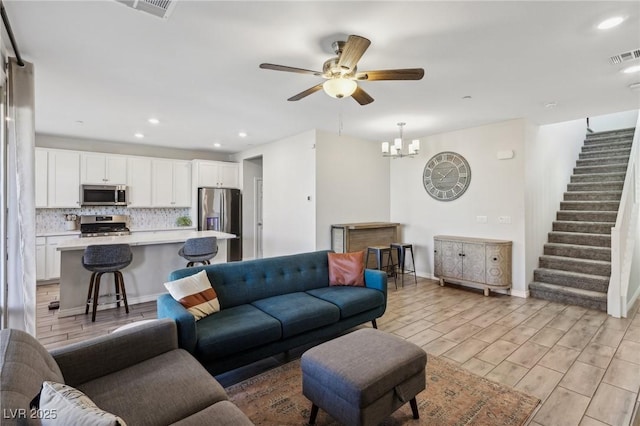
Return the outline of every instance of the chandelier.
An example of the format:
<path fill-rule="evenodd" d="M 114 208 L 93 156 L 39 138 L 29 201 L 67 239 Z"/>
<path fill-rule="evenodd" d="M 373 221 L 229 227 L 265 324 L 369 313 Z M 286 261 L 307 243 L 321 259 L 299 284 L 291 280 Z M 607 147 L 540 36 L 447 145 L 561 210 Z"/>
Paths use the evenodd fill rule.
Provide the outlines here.
<path fill-rule="evenodd" d="M 418 154 L 420 147 L 420 141 L 417 139 L 412 140 L 408 145 L 407 149 L 404 148 L 403 135 L 403 127 L 407 124 L 404 122 L 400 122 L 396 124 L 399 126 L 399 137 L 394 139 L 393 146 L 388 142 L 382 142 L 382 153 L 384 157 L 399 158 L 408 157 L 412 157 Z"/>

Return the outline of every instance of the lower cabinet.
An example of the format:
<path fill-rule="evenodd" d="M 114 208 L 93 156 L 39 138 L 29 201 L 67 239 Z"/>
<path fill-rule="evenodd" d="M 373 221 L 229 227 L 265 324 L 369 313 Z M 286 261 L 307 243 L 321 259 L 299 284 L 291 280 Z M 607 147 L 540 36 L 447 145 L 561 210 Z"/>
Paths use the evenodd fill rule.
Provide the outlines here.
<path fill-rule="evenodd" d="M 484 289 L 484 294 L 489 295 L 490 289 L 509 289 L 512 284 L 512 241 L 446 236 L 434 236 L 434 274 L 440 281 L 440 286 L 447 282 L 476 286 Z"/>
<path fill-rule="evenodd" d="M 60 253 L 57 249 L 58 243 L 71 239 L 78 239 L 77 233 L 72 235 L 62 235 L 42 237 L 36 237 L 36 280 L 54 280 L 60 278 L 60 265 L 61 257 Z"/>

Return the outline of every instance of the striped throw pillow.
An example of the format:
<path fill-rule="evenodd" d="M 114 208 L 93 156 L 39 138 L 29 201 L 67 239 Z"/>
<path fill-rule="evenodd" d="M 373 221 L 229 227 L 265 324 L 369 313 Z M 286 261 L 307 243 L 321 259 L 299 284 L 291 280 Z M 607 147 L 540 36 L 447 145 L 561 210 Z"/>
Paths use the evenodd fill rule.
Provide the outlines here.
<path fill-rule="evenodd" d="M 220 305 L 216 293 L 208 279 L 206 272 L 202 269 L 199 273 L 170 282 L 164 283 L 165 288 L 167 289 L 173 298 L 181 304 L 195 317 L 196 321 L 216 312 L 220 311 Z"/>

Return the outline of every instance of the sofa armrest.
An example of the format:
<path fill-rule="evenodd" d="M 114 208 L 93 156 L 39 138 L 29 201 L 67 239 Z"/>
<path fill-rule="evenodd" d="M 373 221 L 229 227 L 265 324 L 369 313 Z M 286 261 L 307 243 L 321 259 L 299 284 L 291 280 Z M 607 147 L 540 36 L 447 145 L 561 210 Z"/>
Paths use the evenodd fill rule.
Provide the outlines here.
<path fill-rule="evenodd" d="M 178 348 L 176 326 L 174 322 L 169 320 L 160 320 L 141 325 L 52 350 L 51 353 L 60 368 L 66 383 L 71 386 L 76 386 L 134 365 L 162 354 Z"/>
<path fill-rule="evenodd" d="M 175 321 L 177 326 L 178 342 L 178 346 L 193 354 L 195 350 L 197 339 L 195 317 L 190 313 L 168 293 L 160 295 L 157 301 L 157 310 L 158 318 L 169 318 Z"/>
<path fill-rule="evenodd" d="M 365 280 L 365 284 L 367 288 L 372 288 L 381 291 L 384 295 L 386 302 L 387 294 L 387 275 L 385 271 L 378 270 L 372 269 L 365 269 L 364 276 Z"/>

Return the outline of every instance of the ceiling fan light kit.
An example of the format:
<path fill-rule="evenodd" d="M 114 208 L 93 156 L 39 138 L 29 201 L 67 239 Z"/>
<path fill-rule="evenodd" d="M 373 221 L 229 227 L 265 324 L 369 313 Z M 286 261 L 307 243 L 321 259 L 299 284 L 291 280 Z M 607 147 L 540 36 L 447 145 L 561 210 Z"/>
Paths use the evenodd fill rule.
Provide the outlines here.
<path fill-rule="evenodd" d="M 393 159 L 407 157 L 413 157 L 419 153 L 420 147 L 420 139 L 415 139 L 410 142 L 406 150 L 404 149 L 403 134 L 403 127 L 407 124 L 403 122 L 398 123 L 400 136 L 394 139 L 393 146 L 388 142 L 382 142 L 382 153 L 383 157 L 389 157 Z"/>
<path fill-rule="evenodd" d="M 303 91 L 289 98 L 288 101 L 297 101 L 322 89 L 330 96 L 339 99 L 351 96 L 357 102 L 361 105 L 367 105 L 375 100 L 358 85 L 358 81 L 405 80 L 421 80 L 424 75 L 424 69 L 420 68 L 362 71 L 357 71 L 357 63 L 368 48 L 371 42 L 366 38 L 355 35 L 350 35 L 346 42 L 340 41 L 333 42 L 333 47 L 337 56 L 324 62 L 322 72 L 299 68 L 267 63 L 260 64 L 260 68 L 281 71 L 312 75 L 324 78 L 326 81 Z"/>
<path fill-rule="evenodd" d="M 357 87 L 357 83 L 353 80 L 345 78 L 335 78 L 327 80 L 323 84 L 323 88 L 325 92 L 331 97 L 339 99 L 351 96 L 355 91 Z"/>

